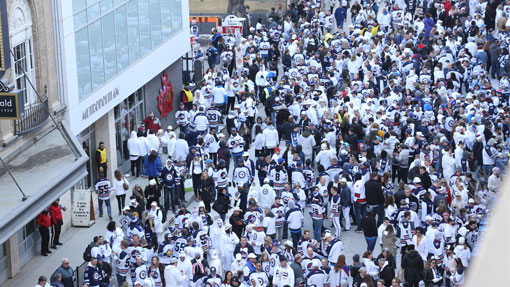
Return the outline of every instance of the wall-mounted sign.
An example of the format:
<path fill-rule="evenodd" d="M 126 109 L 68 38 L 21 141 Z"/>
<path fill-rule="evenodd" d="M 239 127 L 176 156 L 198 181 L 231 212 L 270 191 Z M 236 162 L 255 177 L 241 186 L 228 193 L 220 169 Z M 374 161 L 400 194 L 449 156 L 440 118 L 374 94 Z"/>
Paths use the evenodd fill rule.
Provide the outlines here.
<path fill-rule="evenodd" d="M 5 71 L 10 68 L 10 60 L 11 58 L 9 52 L 10 51 L 9 44 L 9 36 L 7 16 L 7 9 L 5 0 L 0 0 L 0 77 L 4 75 Z"/>
<path fill-rule="evenodd" d="M 19 108 L 20 104 L 18 100 L 20 96 L 16 93 L 0 93 L 0 119 L 19 119 L 20 113 L 20 112 Z"/>
<path fill-rule="evenodd" d="M 101 109 L 109 103 L 119 95 L 119 88 L 117 87 L 110 91 L 102 97 L 89 106 L 85 108 L 82 112 L 82 120 L 85 120 L 90 116 Z"/>

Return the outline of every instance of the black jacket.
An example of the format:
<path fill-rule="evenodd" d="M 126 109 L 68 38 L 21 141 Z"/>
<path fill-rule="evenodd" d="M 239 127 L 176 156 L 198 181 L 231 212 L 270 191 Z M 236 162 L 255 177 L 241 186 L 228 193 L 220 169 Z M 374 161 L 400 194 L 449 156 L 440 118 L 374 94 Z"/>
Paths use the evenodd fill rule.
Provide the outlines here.
<path fill-rule="evenodd" d="M 199 185 L 200 183 L 199 189 L 201 198 L 206 201 L 210 201 L 212 200 L 215 193 L 215 185 L 214 181 L 212 177 L 208 177 L 207 179 L 201 179 Z"/>
<path fill-rule="evenodd" d="M 220 214 L 226 214 L 230 208 L 230 200 L 227 195 L 221 194 L 223 193 L 218 193 L 217 199 L 211 208 Z"/>
<path fill-rule="evenodd" d="M 424 270 L 423 261 L 421 257 L 417 251 L 413 250 L 406 254 L 403 259 L 401 266 L 404 270 L 404 277 L 406 282 L 413 283 L 417 283 L 423 279 L 424 275 L 423 270 Z"/>
<path fill-rule="evenodd" d="M 384 204 L 384 196 L 381 183 L 377 181 L 371 179 L 365 183 L 365 192 L 368 206 L 369 205 L 379 205 Z"/>
<path fill-rule="evenodd" d="M 374 216 L 368 214 L 361 219 L 361 223 L 362 229 L 364 233 L 364 236 L 369 237 L 377 237 L 378 233 L 376 221 Z"/>

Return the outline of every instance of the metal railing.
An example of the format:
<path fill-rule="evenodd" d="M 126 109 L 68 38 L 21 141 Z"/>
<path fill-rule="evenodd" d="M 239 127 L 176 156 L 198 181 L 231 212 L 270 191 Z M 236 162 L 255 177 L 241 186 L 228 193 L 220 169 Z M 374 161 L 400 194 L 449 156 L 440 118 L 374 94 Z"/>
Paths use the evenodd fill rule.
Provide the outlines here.
<path fill-rule="evenodd" d="M 43 125 L 48 120 L 49 116 L 48 101 L 48 97 L 46 97 L 40 102 L 38 102 L 25 107 L 24 112 L 20 116 L 20 120 L 14 120 L 14 125 L 15 135 L 21 135 L 28 132 L 33 130 Z"/>

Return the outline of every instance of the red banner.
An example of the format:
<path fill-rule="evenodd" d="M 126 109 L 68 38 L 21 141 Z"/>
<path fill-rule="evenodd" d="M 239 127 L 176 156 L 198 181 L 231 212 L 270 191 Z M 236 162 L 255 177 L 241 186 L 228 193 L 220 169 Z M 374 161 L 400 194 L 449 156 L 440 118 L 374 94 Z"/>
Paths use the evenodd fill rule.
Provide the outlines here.
<path fill-rule="evenodd" d="M 159 92 L 158 101 L 158 110 L 159 110 L 161 114 L 161 118 L 163 118 L 169 113 L 173 110 L 173 99 L 174 95 L 173 91 L 173 87 L 171 83 L 168 78 L 168 75 L 165 70 L 161 78 L 162 83 L 162 87 Z"/>

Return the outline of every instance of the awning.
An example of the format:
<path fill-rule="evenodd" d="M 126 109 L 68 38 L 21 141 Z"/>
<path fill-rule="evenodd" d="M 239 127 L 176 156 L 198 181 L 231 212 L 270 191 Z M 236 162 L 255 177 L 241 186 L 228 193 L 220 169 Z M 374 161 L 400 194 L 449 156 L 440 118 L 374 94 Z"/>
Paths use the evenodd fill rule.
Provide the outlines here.
<path fill-rule="evenodd" d="M 33 139 L 9 154 L 1 154 L 6 166 L 0 164 L 0 243 L 5 242 L 21 228 L 36 217 L 39 213 L 67 191 L 87 174 L 86 165 L 88 158 L 81 146 L 74 137 L 70 136 L 69 129 L 64 125 L 60 124 L 60 130 L 55 127 L 51 127 L 41 130 Z M 27 196 L 24 201 L 23 193 Z"/>

